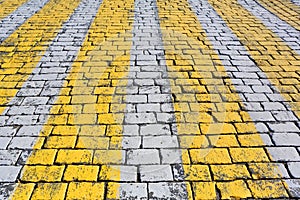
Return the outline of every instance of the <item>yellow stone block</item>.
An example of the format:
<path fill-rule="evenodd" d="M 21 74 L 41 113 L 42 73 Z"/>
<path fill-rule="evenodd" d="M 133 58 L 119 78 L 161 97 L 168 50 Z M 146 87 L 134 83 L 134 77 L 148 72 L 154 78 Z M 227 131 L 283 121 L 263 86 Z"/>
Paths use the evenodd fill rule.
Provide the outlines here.
<path fill-rule="evenodd" d="M 227 199 L 239 199 L 243 198 L 252 197 L 251 193 L 247 187 L 246 183 L 242 180 L 235 180 L 237 181 L 225 182 L 217 183 L 217 186 L 221 193 L 222 198 Z"/>
<path fill-rule="evenodd" d="M 237 133 L 257 133 L 257 131 L 254 123 L 234 123 L 235 128 L 236 126 Z"/>
<path fill-rule="evenodd" d="M 189 103 L 190 108 L 192 112 L 204 112 L 213 111 L 217 111 L 217 110 L 214 104 L 210 103 Z"/>
<path fill-rule="evenodd" d="M 210 171 L 209 170 L 208 165 L 183 165 L 185 180 L 188 181 L 211 181 Z"/>
<path fill-rule="evenodd" d="M 213 113 L 213 115 L 218 121 L 219 122 L 226 122 L 230 123 L 235 122 L 242 122 L 242 119 L 240 114 L 238 113 L 240 112 L 221 112 L 219 113 Z"/>
<path fill-rule="evenodd" d="M 238 147 L 240 146 L 237 140 L 236 135 L 218 135 L 214 136 L 208 136 L 208 137 L 210 141 L 211 145 L 218 147 Z"/>
<path fill-rule="evenodd" d="M 68 165 L 66 168 L 66 170 L 63 177 L 63 180 L 68 181 L 77 181 L 75 180 L 82 181 L 97 181 L 98 172 L 99 170 L 99 166 L 83 165 Z"/>
<path fill-rule="evenodd" d="M 99 174 L 99 178 L 100 180 L 109 181 L 107 180 L 112 181 L 120 181 L 121 177 L 121 172 L 122 174 L 120 166 L 116 165 L 103 165 L 101 168 L 101 170 Z"/>
<path fill-rule="evenodd" d="M 45 145 L 43 146 L 46 148 L 73 148 L 75 145 L 76 140 L 76 136 L 49 136 L 46 141 Z"/>
<path fill-rule="evenodd" d="M 30 199 L 30 197 L 34 189 L 35 184 L 33 183 L 18 183 L 16 188 L 10 199 L 15 200 Z"/>
<path fill-rule="evenodd" d="M 207 147 L 209 145 L 208 141 L 206 137 L 202 135 L 203 136 L 179 136 L 180 146 L 181 148 L 185 149 L 196 148 L 200 148 Z"/>
<path fill-rule="evenodd" d="M 115 93 L 115 88 L 113 87 L 96 87 L 94 91 L 94 94 L 109 95 L 111 95 Z"/>
<path fill-rule="evenodd" d="M 249 163 L 249 168 L 251 172 L 251 174 L 254 179 L 267 179 L 282 178 L 282 174 L 278 164 L 276 163 Z"/>
<path fill-rule="evenodd" d="M 63 114 L 61 115 L 50 115 L 47 122 L 48 124 L 59 125 L 65 125 L 67 124 L 68 116 L 67 114 Z"/>
<path fill-rule="evenodd" d="M 233 125 L 228 123 L 210 123 L 208 124 L 200 124 L 200 127 L 202 134 L 232 134 L 236 133 L 236 131 Z"/>
<path fill-rule="evenodd" d="M 105 134 L 106 126 L 104 125 L 82 125 L 79 134 L 81 136 L 93 136 L 95 137 L 100 136 L 104 136 Z"/>
<path fill-rule="evenodd" d="M 111 137 L 110 142 L 109 148 L 112 149 L 122 149 L 122 144 L 123 138 L 121 137 Z"/>
<path fill-rule="evenodd" d="M 184 114 L 184 116 L 186 120 L 186 122 L 191 123 L 198 123 L 196 122 L 209 123 L 213 121 L 212 116 L 209 115 L 209 114 L 202 112 L 204 113 L 200 112 L 190 112 L 192 113 L 188 113 Z"/>
<path fill-rule="evenodd" d="M 91 150 L 86 150 L 68 149 L 62 149 L 58 151 L 57 157 L 55 161 L 57 163 L 73 164 L 77 163 L 81 163 L 81 164 L 85 163 L 89 164 L 90 162 L 91 164 L 93 151 Z"/>
<path fill-rule="evenodd" d="M 59 200 L 64 199 L 66 190 L 67 188 L 67 183 L 38 183 L 36 188 L 35 189 L 31 198 L 31 199 L 35 200 L 48 199 L 55 200 Z"/>
<path fill-rule="evenodd" d="M 121 114 L 117 113 L 115 114 L 99 114 L 98 117 L 98 122 L 101 124 L 121 124 L 123 122 L 124 114 Z"/>
<path fill-rule="evenodd" d="M 74 104 L 78 104 L 91 103 L 95 103 L 97 99 L 97 97 L 93 95 L 77 95 L 75 96 L 76 95 L 72 96 L 71 103 Z"/>
<path fill-rule="evenodd" d="M 82 111 L 82 105 L 62 105 L 61 110 L 60 108 L 59 114 L 64 114 L 77 113 L 81 113 Z"/>
<path fill-rule="evenodd" d="M 211 168 L 214 179 L 215 180 L 228 180 L 243 179 L 250 178 L 250 175 L 247 169 L 246 165 L 242 164 L 232 164 L 228 165 L 212 165 Z"/>
<path fill-rule="evenodd" d="M 54 161 L 56 154 L 57 150 L 53 149 L 40 149 L 38 150 L 34 150 L 29 157 L 26 162 L 26 164 L 30 164 L 32 165 L 39 164 L 46 165 L 50 165 L 54 163 Z"/>
<path fill-rule="evenodd" d="M 81 125 L 79 124 L 87 125 L 96 124 L 96 117 L 98 117 L 94 114 L 71 114 L 73 115 L 69 115 L 69 119 L 68 120 L 69 124 L 70 124 Z"/>
<path fill-rule="evenodd" d="M 178 135 L 200 135 L 201 133 L 199 127 L 199 125 L 198 124 L 186 123 L 177 123 L 177 127 Z"/>
<path fill-rule="evenodd" d="M 260 135 L 258 134 L 249 134 L 245 135 L 239 135 L 237 136 L 239 141 L 242 147 L 243 146 L 265 146 L 265 145 Z"/>
<path fill-rule="evenodd" d="M 248 180 L 247 182 L 252 193 L 255 198 L 288 198 L 288 195 L 283 183 L 282 182 L 281 180 Z"/>
<path fill-rule="evenodd" d="M 79 129 L 79 127 L 75 126 L 70 126 L 66 125 L 64 126 L 55 126 L 52 133 L 54 135 L 63 135 L 67 136 L 67 135 L 71 136 L 78 135 Z"/>
<path fill-rule="evenodd" d="M 109 138 L 107 137 L 89 137 L 79 136 L 76 146 L 76 148 L 93 149 L 108 149 L 109 145 Z"/>
<path fill-rule="evenodd" d="M 80 199 L 95 199 L 100 200 L 104 199 L 104 183 L 98 183 L 80 182 L 73 182 L 69 184 L 69 185 L 66 197 L 67 200 Z"/>
<path fill-rule="evenodd" d="M 83 113 L 108 113 L 109 109 L 109 104 L 85 104 L 83 108 Z"/>
<path fill-rule="evenodd" d="M 106 135 L 109 136 L 122 136 L 123 127 L 119 125 L 109 125 L 107 129 Z"/>
<path fill-rule="evenodd" d="M 263 148 L 230 148 L 229 150 L 232 158 L 233 162 L 260 162 L 269 161 L 269 159 Z"/>
<path fill-rule="evenodd" d="M 222 164 L 231 163 L 231 160 L 227 149 L 223 148 L 212 148 L 208 149 L 192 149 L 190 150 L 190 154 L 192 162 L 193 163 L 216 164 Z"/>
<path fill-rule="evenodd" d="M 192 186 L 194 193 L 194 198 L 197 200 L 205 199 L 208 200 L 213 200 L 217 198 L 215 186 L 215 183 L 213 182 L 194 182 L 193 181 Z"/>
<path fill-rule="evenodd" d="M 51 182 L 60 181 L 63 174 L 64 168 L 64 166 L 24 166 L 22 173 L 22 175 L 21 180 L 31 182 L 37 182 L 42 181 Z"/>
<path fill-rule="evenodd" d="M 122 164 L 124 161 L 124 151 L 118 150 L 96 150 L 94 154 L 93 163 L 94 164 Z"/>

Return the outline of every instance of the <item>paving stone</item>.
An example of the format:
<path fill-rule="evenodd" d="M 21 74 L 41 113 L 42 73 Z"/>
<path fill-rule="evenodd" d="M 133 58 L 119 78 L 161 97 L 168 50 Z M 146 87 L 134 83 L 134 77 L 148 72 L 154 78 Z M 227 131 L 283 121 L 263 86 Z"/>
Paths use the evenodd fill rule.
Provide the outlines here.
<path fill-rule="evenodd" d="M 270 153 L 272 155 L 272 159 L 275 161 L 299 161 L 300 159 L 300 158 L 299 154 L 295 148 L 291 147 L 268 147 L 267 149 Z"/>
<path fill-rule="evenodd" d="M 139 88 L 139 94 L 155 94 L 160 93 L 160 87 L 158 86 L 143 86 Z"/>
<path fill-rule="evenodd" d="M 127 151 L 127 164 L 137 165 L 150 164 L 159 164 L 160 162 L 159 151 L 155 149 L 137 149 L 135 150 L 131 150 Z"/>
<path fill-rule="evenodd" d="M 134 136 L 139 135 L 139 126 L 137 125 L 123 125 L 123 135 L 126 136 Z"/>
<path fill-rule="evenodd" d="M 36 115 L 30 115 L 32 116 L 28 115 L 29 116 L 21 115 L 14 115 L 16 116 L 11 116 L 7 121 L 7 125 L 28 125 L 35 124 L 37 122 L 38 118 L 38 116 Z"/>
<path fill-rule="evenodd" d="M 179 147 L 178 140 L 177 136 L 147 136 L 143 137 L 143 147 L 146 148 L 177 148 Z"/>
<path fill-rule="evenodd" d="M 20 166 L 0 166 L 0 172 L 1 170 L 0 177 L 0 182 L 15 182 L 16 179 L 22 167 Z"/>
<path fill-rule="evenodd" d="M 49 97 L 26 97 L 22 103 L 22 105 L 27 106 L 43 105 L 45 105 L 49 99 Z"/>
<path fill-rule="evenodd" d="M 141 143 L 141 137 L 123 137 L 122 140 L 122 148 L 125 149 L 138 149 L 140 147 Z"/>
<path fill-rule="evenodd" d="M 276 145 L 281 146 L 298 146 L 300 143 L 300 138 L 299 134 L 295 133 L 274 133 L 272 137 Z"/>
<path fill-rule="evenodd" d="M 286 121 L 296 121 L 298 120 L 296 116 L 294 115 L 292 111 L 273 111 L 272 113 L 276 120 L 279 121 L 283 122 Z"/>
<path fill-rule="evenodd" d="M 35 107 L 33 106 L 14 106 L 10 107 L 7 113 L 9 115 L 16 115 L 29 114 L 33 114 L 35 110 Z"/>
<path fill-rule="evenodd" d="M 162 181 L 169 181 L 173 180 L 173 177 L 171 167 L 170 165 L 144 165 L 140 167 L 141 181 L 143 182 L 147 181 L 151 182 Z"/>
<path fill-rule="evenodd" d="M 18 129 L 17 127 L 11 126 L 7 126 L 3 127 L 0 127 L 0 136 L 8 137 L 10 136 L 14 136 L 16 133 Z"/>
<path fill-rule="evenodd" d="M 147 96 L 145 95 L 126 95 L 125 102 L 130 103 L 141 103 L 145 102 L 143 103 L 147 102 Z"/>
<path fill-rule="evenodd" d="M 9 199 L 10 195 L 13 193 L 16 186 L 16 184 L 12 183 L 0 183 L 0 199 Z"/>
<path fill-rule="evenodd" d="M 120 199 L 137 199 L 144 200 L 148 199 L 147 184 L 145 183 L 120 183 L 119 186 Z"/>
<path fill-rule="evenodd" d="M 171 135 L 170 126 L 165 124 L 151 124 L 143 126 L 141 128 L 140 134 L 143 135 L 147 136 L 148 135 Z"/>
<path fill-rule="evenodd" d="M 172 96 L 168 94 L 152 94 L 148 95 L 148 101 L 152 103 L 161 103 L 172 102 L 173 100 L 172 101 Z"/>
<path fill-rule="evenodd" d="M 174 199 L 179 199 L 186 200 L 188 199 L 186 185 L 185 183 L 177 182 L 165 182 L 161 183 L 150 183 L 148 187 L 149 187 L 149 199 L 153 200 L 156 199 L 169 199 L 167 198 Z"/>
<path fill-rule="evenodd" d="M 262 107 L 263 105 L 264 110 L 273 110 L 271 111 L 281 110 L 285 111 L 286 109 L 282 103 L 276 102 L 262 102 Z"/>
<path fill-rule="evenodd" d="M 128 113 L 125 117 L 125 122 L 131 124 L 142 124 L 155 123 L 156 121 L 155 115 L 152 113 Z"/>
<path fill-rule="evenodd" d="M 22 126 L 18 131 L 16 135 L 19 136 L 39 136 L 40 131 L 43 129 L 43 126 L 36 125 L 34 126 Z"/>
<path fill-rule="evenodd" d="M 300 195 L 300 180 L 298 179 L 288 179 L 286 180 L 285 180 L 288 185 L 289 189 L 289 191 L 292 197 L 294 197 L 298 198 Z"/>
<path fill-rule="evenodd" d="M 183 150 L 179 149 L 162 149 L 160 150 L 161 154 L 161 158 L 162 164 L 178 164 L 182 163 L 181 157 L 182 153 L 181 151 Z"/>
<path fill-rule="evenodd" d="M 256 112 L 250 111 L 252 112 L 248 112 L 254 122 L 261 121 L 276 121 L 270 112 Z"/>
<path fill-rule="evenodd" d="M 300 161 L 298 162 L 288 162 L 288 168 L 291 174 L 294 178 L 300 178 Z"/>
<path fill-rule="evenodd" d="M 32 149 L 32 148 L 36 142 L 38 138 L 36 137 L 14 137 L 11 142 L 8 148 L 11 149 Z"/>
<path fill-rule="evenodd" d="M 8 145 L 12 138 L 10 137 L 0 137 L 0 149 L 6 149 Z"/>
<path fill-rule="evenodd" d="M 21 151 L 19 150 L 0 150 L 0 165 L 14 165 L 17 161 L 21 153 Z"/>
<path fill-rule="evenodd" d="M 154 103 L 156 104 L 152 103 L 154 104 L 146 103 L 148 104 L 137 104 L 137 112 L 160 112 L 160 104 Z"/>
<path fill-rule="evenodd" d="M 158 122 L 167 123 L 175 123 L 176 121 L 176 119 L 174 115 L 169 113 L 157 113 L 157 120 Z"/>
<path fill-rule="evenodd" d="M 300 132 L 298 128 L 294 123 L 290 122 L 285 122 L 287 123 L 274 124 L 268 123 L 268 125 L 272 131 L 277 132 L 282 132 L 286 133 L 291 132 Z"/>

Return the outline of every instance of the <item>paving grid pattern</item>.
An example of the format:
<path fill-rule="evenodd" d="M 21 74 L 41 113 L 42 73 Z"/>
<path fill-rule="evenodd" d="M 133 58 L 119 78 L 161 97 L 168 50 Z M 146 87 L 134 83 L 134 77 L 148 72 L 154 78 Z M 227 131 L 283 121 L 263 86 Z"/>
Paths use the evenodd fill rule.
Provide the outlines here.
<path fill-rule="evenodd" d="M 0 42 L 2 42 L 12 33 L 29 18 L 44 6 L 48 1 L 49 0 L 45 0 L 37 1 L 33 0 L 25 3 L 12 13 L 0 21 L 1 26 L 0 29 Z"/>
<path fill-rule="evenodd" d="M 7 200 L 10 195 L 14 199 L 72 199 L 82 197 L 90 199 L 227 199 L 231 197 L 244 198 L 300 198 L 300 140 L 299 105 L 300 47 L 297 27 L 281 19 L 257 1 L 229 0 L 224 1 L 216 0 L 199 1 L 183 0 L 166 1 L 160 0 L 133 1 L 90 0 L 74 1 L 70 7 L 58 0 L 48 1 L 29 1 L 17 8 L 6 8 L 3 0 L 4 10 L 14 9 L 0 24 L 5 34 L 0 35 L 1 47 L 1 83 L 0 150 L 0 197 Z M 69 14 L 65 14 L 65 22 L 56 29 L 48 29 L 49 43 L 28 43 L 27 45 L 42 45 L 34 50 L 41 54 L 23 54 L 32 60 L 22 62 L 32 62 L 34 66 L 16 71 L 8 64 L 16 65 L 20 62 L 10 58 L 19 51 L 26 52 L 26 42 L 20 42 L 18 48 L 10 48 L 9 41 L 14 41 L 14 32 L 22 33 L 20 26 L 35 17 L 35 13 L 46 7 L 45 17 L 53 5 L 53 13 L 60 11 L 56 3 L 60 3 Z M 252 34 L 261 30 L 261 37 Z M 232 13 L 238 13 L 233 20 Z M 20 79 L 20 73 L 26 75 Z M 276 26 L 270 22 L 276 21 Z"/>

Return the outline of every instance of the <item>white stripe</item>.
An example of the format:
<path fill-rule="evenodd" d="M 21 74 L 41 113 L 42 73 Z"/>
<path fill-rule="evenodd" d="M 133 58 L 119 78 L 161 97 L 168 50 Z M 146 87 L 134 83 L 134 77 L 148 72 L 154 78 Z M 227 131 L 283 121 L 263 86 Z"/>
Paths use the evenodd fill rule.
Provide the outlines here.
<path fill-rule="evenodd" d="M 97 0 L 83 0 L 75 10 L 69 19 L 63 25 L 60 31 L 47 50 L 39 63 L 36 67 L 33 73 L 23 85 L 16 96 L 9 104 L 1 117 L 5 117 L 7 119 L 0 128 L 0 136 L 11 139 L 10 143 L 6 149 L 22 149 L 20 150 L 0 150 L 0 154 L 5 153 L 12 158 L 15 153 L 21 154 L 22 162 L 18 164 L 23 165 L 28 157 L 27 149 L 32 149 L 45 122 L 52 106 L 58 96 L 70 69 L 85 38 L 90 26 L 94 19 L 102 2 Z M 8 191 L 0 195 L 4 197 L 15 187 L 14 182 L 17 180 L 12 178 L 7 181 L 0 180 L 0 191 Z M 14 166 L 18 160 L 13 160 L 6 165 L 12 168 L 12 172 L 11 176 L 16 178 L 20 170 L 16 171 Z M 1 182 L 9 182 L 13 183 L 10 185 L 1 184 Z M 38 111 L 38 107 L 43 109 Z"/>
<path fill-rule="evenodd" d="M 25 3 L 22 5 L 12 13 L 5 17 L 4 19 L 0 20 L 0 43 L 1 43 L 6 39 L 20 26 L 28 19 L 41 9 L 49 0 L 29 0 L 29 1 Z"/>
<path fill-rule="evenodd" d="M 300 31 L 296 29 L 275 15 L 271 13 L 266 9 L 264 8 L 255 1 L 253 0 L 238 0 L 239 3 L 253 15 L 259 19 L 263 24 L 279 36 L 285 43 L 289 45 L 291 49 L 295 50 L 299 55 L 300 53 Z"/>

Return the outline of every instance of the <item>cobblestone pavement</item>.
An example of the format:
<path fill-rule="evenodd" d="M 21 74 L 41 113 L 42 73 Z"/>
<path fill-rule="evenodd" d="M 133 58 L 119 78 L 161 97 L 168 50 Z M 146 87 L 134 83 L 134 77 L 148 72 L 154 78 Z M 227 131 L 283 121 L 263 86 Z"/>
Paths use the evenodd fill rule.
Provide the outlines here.
<path fill-rule="evenodd" d="M 300 0 L 0 0 L 0 199 L 150 199 L 155 200 L 218 199 L 300 199 Z"/>

